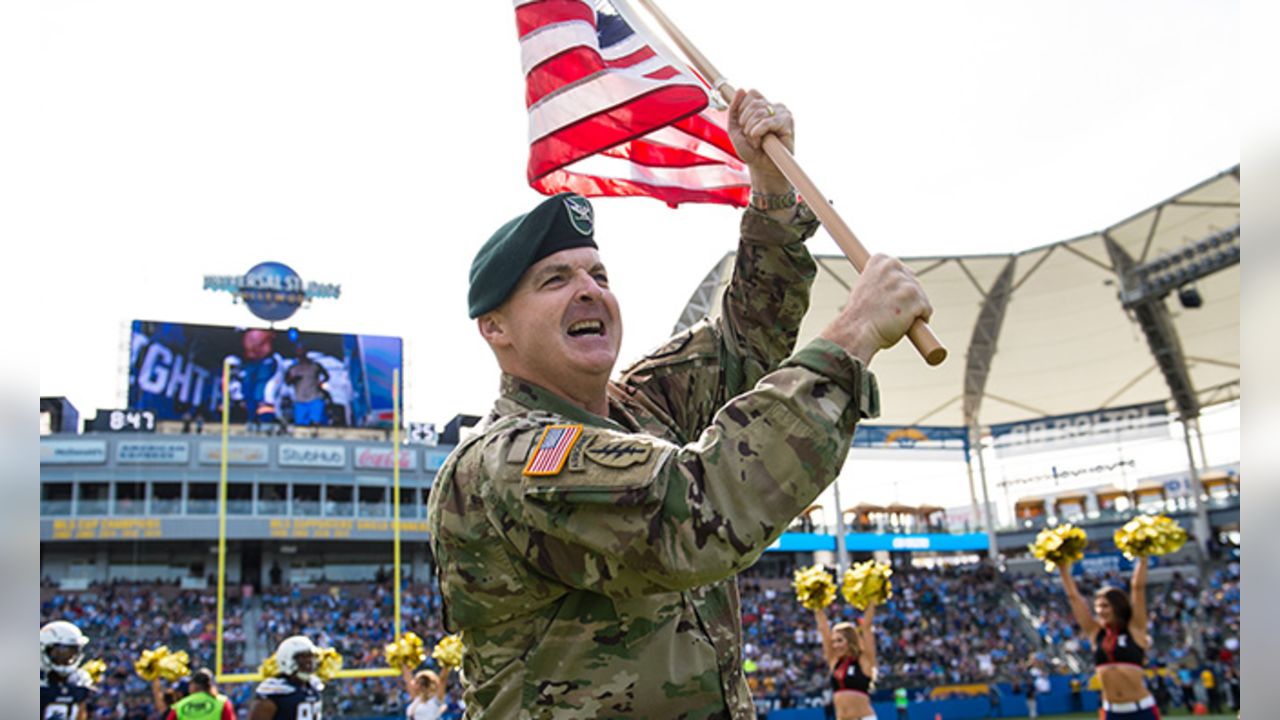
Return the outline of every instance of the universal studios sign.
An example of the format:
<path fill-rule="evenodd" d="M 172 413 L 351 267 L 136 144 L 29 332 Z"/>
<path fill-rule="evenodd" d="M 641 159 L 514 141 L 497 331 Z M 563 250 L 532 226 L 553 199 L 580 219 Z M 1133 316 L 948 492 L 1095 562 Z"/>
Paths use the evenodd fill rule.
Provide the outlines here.
<path fill-rule="evenodd" d="M 1132 440 L 1142 438 L 1167 436 L 1169 419 L 1165 403 L 1159 402 L 1103 409 L 1088 412 L 1039 418 L 1022 422 L 993 425 L 990 429 L 997 455 L 1003 456 L 1056 450 L 1083 445 Z"/>
<path fill-rule="evenodd" d="M 283 263 L 268 261 L 257 264 L 243 275 L 205 275 L 203 286 L 205 290 L 230 293 L 239 301 L 243 301 L 250 311 L 261 319 L 274 322 L 288 319 L 305 303 L 317 298 L 338 299 L 342 287 L 337 284 L 306 282 L 291 268 Z"/>

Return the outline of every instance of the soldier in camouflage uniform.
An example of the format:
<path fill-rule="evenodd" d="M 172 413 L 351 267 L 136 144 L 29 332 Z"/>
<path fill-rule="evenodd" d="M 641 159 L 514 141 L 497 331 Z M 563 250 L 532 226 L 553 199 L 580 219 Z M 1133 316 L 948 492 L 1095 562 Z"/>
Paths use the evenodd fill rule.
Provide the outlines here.
<path fill-rule="evenodd" d="M 621 333 L 618 307 L 595 247 L 590 204 L 566 192 L 507 224 L 482 248 L 472 268 L 471 313 L 502 367 L 501 396 L 478 434 L 460 444 L 437 475 L 428 506 L 431 537 L 449 629 L 464 633 L 463 681 L 468 718 L 752 718 L 755 712 L 742 668 L 740 610 L 735 574 L 750 565 L 839 473 L 857 420 L 877 414 L 877 388 L 867 365 L 873 353 L 898 341 L 914 318 L 931 312 L 915 278 L 896 259 L 873 257 L 840 317 L 815 341 L 791 356 L 816 266 L 803 243 L 818 225 L 759 146 L 767 132 L 792 143 L 792 115 L 754 92 L 738 94 L 729 110 L 731 138 L 752 173 L 753 205 L 743 215 L 737 264 L 719 318 L 704 320 L 610 381 Z"/>

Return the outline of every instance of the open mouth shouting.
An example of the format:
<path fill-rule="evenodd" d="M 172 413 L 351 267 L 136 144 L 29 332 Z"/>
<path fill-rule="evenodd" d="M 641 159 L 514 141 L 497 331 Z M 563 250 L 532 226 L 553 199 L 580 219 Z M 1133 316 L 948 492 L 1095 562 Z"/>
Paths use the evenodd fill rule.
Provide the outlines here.
<path fill-rule="evenodd" d="M 597 336 L 602 336 L 606 335 L 606 329 L 603 321 L 595 319 L 581 320 L 571 323 L 567 332 L 572 337 L 578 337 L 594 335 Z"/>

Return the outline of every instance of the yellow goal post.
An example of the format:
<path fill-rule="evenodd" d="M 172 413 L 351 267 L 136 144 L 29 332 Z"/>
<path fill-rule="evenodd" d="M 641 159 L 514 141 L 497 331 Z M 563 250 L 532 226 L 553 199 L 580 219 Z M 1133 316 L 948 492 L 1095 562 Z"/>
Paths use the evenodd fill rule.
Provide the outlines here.
<path fill-rule="evenodd" d="M 218 557 L 215 656 L 214 674 L 217 682 L 223 684 L 258 681 L 264 679 L 259 673 L 223 673 L 226 548 L 226 503 L 228 494 L 229 398 L 230 363 L 228 359 L 223 362 L 220 476 L 218 500 Z M 393 414 L 392 450 L 393 486 L 393 552 L 394 640 L 398 641 L 402 634 L 401 609 L 401 553 L 400 460 L 400 369 L 395 368 L 392 378 Z M 394 667 L 342 669 L 335 674 L 335 679 L 378 677 L 398 677 L 402 672 Z"/>

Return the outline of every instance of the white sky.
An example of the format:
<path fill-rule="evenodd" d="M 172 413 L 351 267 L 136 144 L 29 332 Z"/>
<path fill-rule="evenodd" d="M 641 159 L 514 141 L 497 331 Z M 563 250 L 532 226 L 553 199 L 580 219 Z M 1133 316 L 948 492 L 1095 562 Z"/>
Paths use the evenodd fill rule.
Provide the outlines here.
<path fill-rule="evenodd" d="M 134 318 L 230 325 L 259 323 L 227 295 L 201 291 L 203 274 L 240 274 L 263 259 L 285 262 L 305 279 L 342 284 L 341 301 L 317 301 L 288 322 L 304 330 L 398 335 L 406 339 L 406 419 L 443 423 L 459 412 L 483 414 L 496 393 L 497 368 L 465 313 L 466 275 L 474 251 L 498 225 L 539 201 L 525 181 L 526 123 L 514 16 L 510 3 L 336 2 L 329 0 L 198 3 L 52 0 L 42 3 L 43 164 L 33 179 L 50 187 L 38 237 L 49 281 L 66 290 L 40 309 L 40 394 L 67 396 L 85 414 L 124 404 L 127 323 Z M 1085 234 L 1109 225 L 1239 162 L 1238 5 L 1206 0 L 1024 2 L 665 0 L 663 7 L 734 84 L 758 87 L 797 114 L 798 159 L 870 249 L 906 256 L 1009 251 Z M 698 282 L 736 240 L 737 210 L 691 205 L 674 211 L 653 200 L 596 200 L 597 236 L 626 320 L 622 364 L 663 341 Z M 814 252 L 836 253 L 834 242 L 820 233 Z"/>

